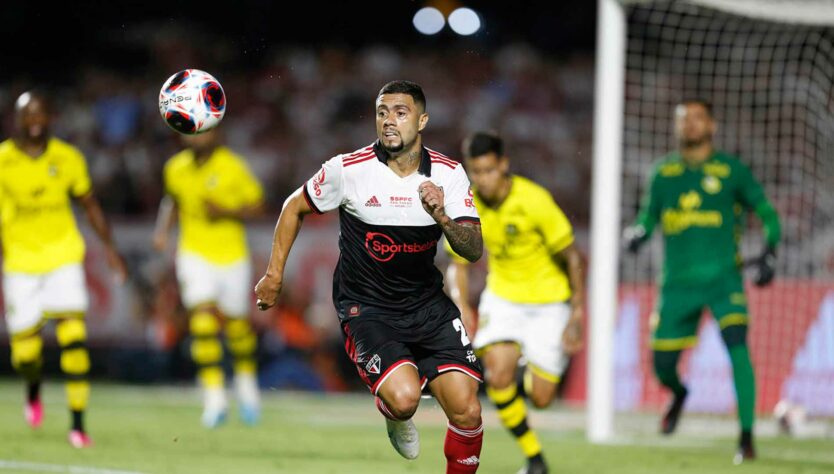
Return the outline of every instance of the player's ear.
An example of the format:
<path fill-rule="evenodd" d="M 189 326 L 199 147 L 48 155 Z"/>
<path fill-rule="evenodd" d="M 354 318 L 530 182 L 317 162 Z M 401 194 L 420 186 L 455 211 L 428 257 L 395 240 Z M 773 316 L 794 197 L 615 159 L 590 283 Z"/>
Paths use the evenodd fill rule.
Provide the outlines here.
<path fill-rule="evenodd" d="M 509 158 L 505 155 L 501 155 L 498 160 L 499 164 L 499 169 L 502 174 L 507 174 L 509 171 Z"/>
<path fill-rule="evenodd" d="M 710 118 L 709 125 L 709 129 L 711 136 L 715 136 L 718 126 L 717 127 L 717 123 L 714 118 Z"/>
<path fill-rule="evenodd" d="M 425 127 L 429 119 L 429 116 L 427 112 L 422 112 L 418 120 L 418 132 L 422 132 L 422 131 Z"/>

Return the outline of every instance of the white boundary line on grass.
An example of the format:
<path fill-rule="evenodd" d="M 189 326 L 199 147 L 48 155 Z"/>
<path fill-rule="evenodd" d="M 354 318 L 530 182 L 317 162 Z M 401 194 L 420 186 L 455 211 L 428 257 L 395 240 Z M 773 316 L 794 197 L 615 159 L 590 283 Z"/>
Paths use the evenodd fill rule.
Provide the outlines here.
<path fill-rule="evenodd" d="M 38 463 L 22 461 L 6 460 L 0 459 L 0 470 L 19 470 L 37 472 L 59 473 L 80 474 L 144 474 L 140 472 L 134 471 L 115 470 L 111 469 L 82 466 L 53 464 Z"/>

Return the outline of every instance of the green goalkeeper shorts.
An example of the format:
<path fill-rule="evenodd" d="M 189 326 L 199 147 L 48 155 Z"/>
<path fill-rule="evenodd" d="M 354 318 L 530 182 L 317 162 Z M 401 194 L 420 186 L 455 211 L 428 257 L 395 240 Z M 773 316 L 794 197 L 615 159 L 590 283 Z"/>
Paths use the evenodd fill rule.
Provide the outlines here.
<path fill-rule="evenodd" d="M 709 284 L 690 286 L 665 286 L 661 289 L 657 310 L 652 316 L 652 348 L 657 351 L 678 351 L 697 345 L 697 331 L 703 309 L 708 307 L 720 328 L 724 339 L 728 346 L 745 343 L 748 320 L 747 303 L 741 275 L 736 274 L 724 277 Z"/>

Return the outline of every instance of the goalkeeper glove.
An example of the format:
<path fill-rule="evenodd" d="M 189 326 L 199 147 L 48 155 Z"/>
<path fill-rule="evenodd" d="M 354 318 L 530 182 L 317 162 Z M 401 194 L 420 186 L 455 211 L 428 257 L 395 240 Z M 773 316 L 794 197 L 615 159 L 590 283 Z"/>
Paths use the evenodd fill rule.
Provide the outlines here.
<path fill-rule="evenodd" d="M 646 233 L 644 227 L 641 225 L 634 225 L 626 228 L 623 232 L 623 247 L 631 253 L 636 253 L 639 248 L 645 239 Z"/>
<path fill-rule="evenodd" d="M 775 271 L 776 255 L 774 247 L 768 246 L 755 261 L 756 273 L 754 280 L 754 285 L 761 287 L 769 285 L 772 281 L 775 275 Z"/>

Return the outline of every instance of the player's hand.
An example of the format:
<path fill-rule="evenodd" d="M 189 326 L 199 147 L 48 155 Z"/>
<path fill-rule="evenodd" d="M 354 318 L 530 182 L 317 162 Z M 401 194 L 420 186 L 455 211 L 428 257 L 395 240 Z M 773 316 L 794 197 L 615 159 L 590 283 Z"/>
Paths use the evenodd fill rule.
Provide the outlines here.
<path fill-rule="evenodd" d="M 123 284 L 127 279 L 127 266 L 125 260 L 113 246 L 108 246 L 106 249 L 106 256 L 108 264 L 112 271 L 118 284 Z"/>
<path fill-rule="evenodd" d="M 260 310 L 263 311 L 275 305 L 279 294 L 282 288 L 282 279 L 268 275 L 264 275 L 257 284 L 255 288 L 255 294 L 257 298 L 257 305 Z"/>
<path fill-rule="evenodd" d="M 168 239 L 168 234 L 165 232 L 158 232 L 153 235 L 153 241 L 152 243 L 155 250 L 159 252 L 163 252 L 167 249 Z"/>
<path fill-rule="evenodd" d="M 585 312 L 584 308 L 584 304 L 578 303 L 572 305 L 571 315 L 567 325 L 562 335 L 562 340 L 563 350 L 569 355 L 577 354 L 583 347 L 583 324 Z"/>
<path fill-rule="evenodd" d="M 771 247 L 767 247 L 759 257 L 755 260 L 756 271 L 756 275 L 754 279 L 754 284 L 759 287 L 763 287 L 769 285 L 775 277 L 775 267 L 776 259 L 775 248 Z"/>
<path fill-rule="evenodd" d="M 419 185 L 418 190 L 424 210 L 438 223 L 446 216 L 444 204 L 445 195 L 442 189 L 430 181 L 425 181 Z"/>
<path fill-rule="evenodd" d="M 622 238 L 623 246 L 629 253 L 636 253 L 643 242 L 645 235 L 645 229 L 639 225 L 631 226 L 624 229 Z"/>

